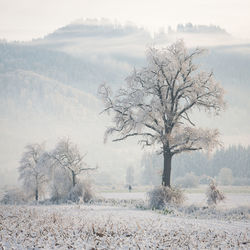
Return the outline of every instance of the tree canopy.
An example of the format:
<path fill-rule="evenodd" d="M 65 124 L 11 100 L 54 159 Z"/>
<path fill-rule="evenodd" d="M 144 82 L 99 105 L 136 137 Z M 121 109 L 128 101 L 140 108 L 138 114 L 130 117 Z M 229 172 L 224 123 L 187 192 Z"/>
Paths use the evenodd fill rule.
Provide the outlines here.
<path fill-rule="evenodd" d="M 101 85 L 99 89 L 99 93 L 103 100 L 105 106 L 104 112 L 112 112 L 113 118 L 113 126 L 109 127 L 106 132 L 106 138 L 110 135 L 117 135 L 112 141 L 120 141 L 133 136 L 140 136 L 139 142 L 144 146 L 149 146 L 157 144 L 161 145 L 161 152 L 164 156 L 164 167 L 162 184 L 170 186 L 171 159 L 173 155 L 186 151 L 193 151 L 203 149 L 211 149 L 219 143 L 218 138 L 219 132 L 215 129 L 206 129 L 198 128 L 190 118 L 190 113 L 195 109 L 212 112 L 218 115 L 225 105 L 223 98 L 224 90 L 214 78 L 213 73 L 200 70 L 198 66 L 194 63 L 194 59 L 205 51 L 198 48 L 190 52 L 185 46 L 183 41 L 178 41 L 167 48 L 156 48 L 152 47 L 147 50 L 147 65 L 139 70 L 134 70 L 131 75 L 126 78 L 126 85 L 119 89 L 113 96 L 110 88 L 105 85 Z"/>

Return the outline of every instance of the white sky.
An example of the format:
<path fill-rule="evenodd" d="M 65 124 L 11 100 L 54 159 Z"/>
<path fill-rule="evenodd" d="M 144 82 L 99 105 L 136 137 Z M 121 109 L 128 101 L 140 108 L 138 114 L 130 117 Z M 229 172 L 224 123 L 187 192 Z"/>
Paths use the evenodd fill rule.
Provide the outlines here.
<path fill-rule="evenodd" d="M 156 30 L 161 27 L 166 27 L 170 25 L 175 28 L 178 23 L 184 23 L 191 22 L 194 24 L 211 24 L 218 25 L 225 29 L 230 33 L 240 38 L 250 38 L 250 0 L 155 0 L 0 0 L 0 38 L 5 38 L 9 40 L 27 40 L 43 36 L 59 27 L 66 25 L 77 19 L 94 18 L 106 18 L 123 23 L 127 21 L 131 21 L 136 24 L 152 30 Z"/>

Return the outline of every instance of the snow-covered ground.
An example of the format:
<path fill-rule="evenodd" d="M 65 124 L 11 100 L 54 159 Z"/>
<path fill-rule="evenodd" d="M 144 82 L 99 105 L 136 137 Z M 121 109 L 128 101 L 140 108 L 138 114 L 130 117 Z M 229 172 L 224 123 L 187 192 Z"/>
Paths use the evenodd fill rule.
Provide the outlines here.
<path fill-rule="evenodd" d="M 226 198 L 224 201 L 219 204 L 218 203 L 218 208 L 234 208 L 244 206 L 250 206 L 250 193 L 240 193 L 235 194 L 231 193 L 226 193 L 228 194 L 225 194 Z M 128 200 L 130 199 L 137 200 L 139 199 L 144 200 L 148 199 L 146 193 L 142 192 L 120 193 L 112 192 L 114 193 L 101 193 L 101 196 L 105 198 L 112 199 Z M 206 206 L 206 202 L 207 200 L 205 194 L 201 193 L 187 193 L 188 194 L 185 194 L 186 198 L 184 202 L 184 205 L 190 205 L 192 204 L 200 206 Z"/>
<path fill-rule="evenodd" d="M 214 249 L 218 248 L 227 249 L 231 248 L 238 249 L 250 249 L 250 221 L 237 221 L 233 222 L 221 220 L 209 220 L 173 217 L 159 214 L 155 212 L 115 207 L 87 205 L 55 205 L 53 206 L 0 206 L 0 249 L 37 249 L 42 247 L 46 249 L 122 249 L 197 249 Z"/>

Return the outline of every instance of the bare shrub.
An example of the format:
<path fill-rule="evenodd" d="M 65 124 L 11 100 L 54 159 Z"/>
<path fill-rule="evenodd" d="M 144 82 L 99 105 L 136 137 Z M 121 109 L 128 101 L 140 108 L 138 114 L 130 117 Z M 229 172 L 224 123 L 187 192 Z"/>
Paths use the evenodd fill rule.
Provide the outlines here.
<path fill-rule="evenodd" d="M 184 188 L 188 188 L 197 187 L 199 183 L 199 179 L 192 171 L 191 173 L 187 173 L 184 177 L 180 177 L 176 178 L 175 183 L 175 184 Z"/>
<path fill-rule="evenodd" d="M 95 196 L 92 184 L 90 181 L 86 181 L 86 179 L 83 183 L 83 201 L 85 202 L 89 202 L 94 199 Z"/>
<path fill-rule="evenodd" d="M 29 197 L 23 193 L 23 191 L 17 188 L 13 188 L 13 189 L 6 190 L 1 201 L 1 203 L 6 204 L 15 205 L 19 204 L 23 204 L 27 202 L 29 199 Z"/>
<path fill-rule="evenodd" d="M 82 183 L 78 183 L 73 187 L 72 188 L 69 193 L 68 200 L 72 201 L 73 202 L 78 202 L 83 195 L 83 187 Z"/>
<path fill-rule="evenodd" d="M 219 202 L 225 199 L 225 197 L 221 191 L 219 190 L 218 189 L 216 184 L 214 180 L 212 178 L 206 193 L 207 199 L 208 206 L 209 205 L 215 205 Z"/>
<path fill-rule="evenodd" d="M 63 203 L 67 201 L 70 192 L 72 187 L 70 178 L 68 176 L 65 170 L 61 169 L 55 169 L 54 172 L 54 176 L 52 180 L 51 181 L 51 201 L 54 203 Z"/>
<path fill-rule="evenodd" d="M 159 186 L 157 187 L 156 187 L 152 190 L 148 192 L 149 202 L 149 207 L 153 209 L 160 209 L 164 208 L 166 204 L 171 204 L 178 205 L 183 203 L 184 199 L 184 195 L 182 190 L 178 188 L 174 187 L 169 187 Z"/>
<path fill-rule="evenodd" d="M 71 189 L 69 194 L 68 199 L 69 200 L 73 202 L 78 202 L 81 200 L 82 200 L 86 203 L 87 203 L 94 199 L 95 196 L 94 193 L 93 187 L 91 182 L 87 180 L 86 180 L 79 182 Z"/>
<path fill-rule="evenodd" d="M 53 186 L 52 193 L 51 201 L 57 203 L 67 203 L 71 202 L 76 203 L 82 200 L 86 203 L 94 199 L 94 197 L 95 197 L 93 188 L 91 182 L 86 180 L 82 181 L 77 180 L 79 181 L 75 184 L 75 186 L 70 188 L 70 187 L 71 186 L 66 184 L 71 184 L 66 182 L 64 187 L 56 185 Z"/>

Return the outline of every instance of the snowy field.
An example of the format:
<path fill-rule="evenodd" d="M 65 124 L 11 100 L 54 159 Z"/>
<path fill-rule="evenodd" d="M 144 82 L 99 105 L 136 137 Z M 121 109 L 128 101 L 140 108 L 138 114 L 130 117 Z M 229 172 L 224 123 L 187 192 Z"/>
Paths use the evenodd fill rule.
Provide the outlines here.
<path fill-rule="evenodd" d="M 41 248 L 50 249 L 54 248 L 59 249 L 165 249 L 169 248 L 174 249 L 188 249 L 193 248 L 206 249 L 214 249 L 219 248 L 226 249 L 233 248 L 250 249 L 250 221 L 237 221 L 233 222 L 220 220 L 212 220 L 192 219 L 173 217 L 159 214 L 155 212 L 115 207 L 111 207 L 88 205 L 55 205 L 53 206 L 0 206 L 0 249 L 37 249 Z"/>
<path fill-rule="evenodd" d="M 17 206 L 5 205 L 0 205 L 0 249 L 38 249 L 42 248 L 49 249 L 250 249 L 250 193 L 235 194 L 231 193 L 226 193 L 226 200 L 213 209 L 202 209 L 206 204 L 206 198 L 204 193 L 187 193 L 183 208 L 166 214 L 155 211 L 135 209 L 134 205 L 141 201 L 146 203 L 147 197 L 145 192 L 117 193 L 101 193 L 99 196 L 104 198 L 108 202 L 105 206 L 101 203 L 97 205 L 36 205 L 21 205 Z M 199 206 L 201 210 L 193 210 Z M 241 210 L 237 207 L 246 207 Z"/>
<path fill-rule="evenodd" d="M 250 193 L 229 193 L 225 194 L 226 198 L 224 201 L 219 204 L 218 203 L 218 208 L 224 209 L 235 208 L 243 206 L 250 206 Z M 111 193 L 101 193 L 101 196 L 108 199 L 133 200 L 139 200 L 137 199 L 146 200 L 148 195 L 144 192 L 119 193 L 113 192 L 109 192 Z M 206 206 L 206 202 L 207 200 L 205 194 L 201 193 L 186 193 L 185 195 L 186 199 L 185 200 L 184 205 L 189 205 L 193 204 L 199 206 Z"/>

